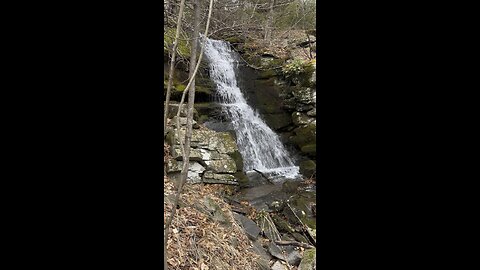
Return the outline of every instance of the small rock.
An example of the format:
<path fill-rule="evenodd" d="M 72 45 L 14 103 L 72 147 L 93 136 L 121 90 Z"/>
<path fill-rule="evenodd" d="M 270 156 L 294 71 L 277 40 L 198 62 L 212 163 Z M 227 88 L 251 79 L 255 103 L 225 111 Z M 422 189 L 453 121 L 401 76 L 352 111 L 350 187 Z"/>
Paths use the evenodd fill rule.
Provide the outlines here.
<path fill-rule="evenodd" d="M 288 254 L 287 259 L 288 263 L 291 265 L 298 266 L 300 263 L 302 258 L 299 252 L 300 251 L 294 250 Z"/>
<path fill-rule="evenodd" d="M 311 116 L 315 117 L 316 115 L 316 108 L 313 108 L 313 109 L 307 112 L 308 117 L 309 116 Z"/>
<path fill-rule="evenodd" d="M 261 230 L 257 225 L 257 224 L 248 218 L 244 216 L 234 212 L 233 215 L 235 219 L 244 229 L 248 237 L 252 240 L 256 240 Z"/>
<path fill-rule="evenodd" d="M 287 266 L 283 264 L 279 261 L 277 261 L 272 265 L 271 270 L 288 270 Z"/>

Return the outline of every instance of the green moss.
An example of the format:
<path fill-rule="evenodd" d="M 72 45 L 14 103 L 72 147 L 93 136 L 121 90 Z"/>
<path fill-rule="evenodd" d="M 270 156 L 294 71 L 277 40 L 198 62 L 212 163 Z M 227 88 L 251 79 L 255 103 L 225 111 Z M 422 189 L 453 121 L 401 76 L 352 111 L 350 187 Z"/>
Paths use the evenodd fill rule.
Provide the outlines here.
<path fill-rule="evenodd" d="M 243 171 L 243 159 L 239 151 L 235 151 L 235 152 L 228 154 L 235 162 L 237 169 L 237 171 Z"/>
<path fill-rule="evenodd" d="M 248 187 L 249 183 L 249 179 L 248 178 L 245 174 L 246 173 L 240 172 L 236 172 L 234 175 L 238 182 L 240 187 L 242 188 L 244 187 Z"/>
<path fill-rule="evenodd" d="M 206 120 L 207 122 L 209 118 L 208 115 L 200 115 L 198 119 L 198 123 L 202 124 L 206 122 Z"/>
<path fill-rule="evenodd" d="M 299 127 L 294 130 L 295 134 L 291 140 L 300 148 L 307 145 L 312 144 L 316 144 L 316 125 L 312 123 L 304 126 Z"/>
<path fill-rule="evenodd" d="M 226 38 L 223 40 L 227 41 L 232 44 L 235 43 L 242 43 L 245 41 L 241 38 L 239 37 L 235 37 L 233 36 L 231 37 Z"/>
<path fill-rule="evenodd" d="M 294 233 L 294 229 L 292 228 L 288 222 L 276 215 L 271 215 L 272 219 L 274 222 L 274 223 L 279 231 L 282 232 Z"/>
<path fill-rule="evenodd" d="M 175 90 L 181 92 L 182 92 L 186 89 L 186 85 L 182 84 L 176 84 L 178 85 L 174 85 Z"/>
<path fill-rule="evenodd" d="M 269 69 L 261 71 L 259 75 L 259 79 L 266 79 L 274 77 L 277 75 L 275 71 L 271 69 Z"/>
<path fill-rule="evenodd" d="M 298 269 L 314 269 L 313 266 L 315 264 L 316 258 L 316 250 L 315 248 L 313 249 L 308 249 L 304 251 L 303 257 Z"/>
<path fill-rule="evenodd" d="M 301 146 L 301 150 L 303 153 L 312 154 L 316 154 L 316 144 L 308 144 L 310 145 L 306 145 L 302 147 Z"/>
<path fill-rule="evenodd" d="M 172 28 L 168 28 L 164 33 L 164 54 L 170 49 L 172 48 L 174 39 L 175 39 L 175 35 L 176 29 Z M 179 56 L 183 58 L 189 58 L 190 56 L 190 44 L 185 40 L 181 38 L 178 39 L 177 51 L 180 55 Z"/>
<path fill-rule="evenodd" d="M 300 166 L 300 173 L 306 177 L 309 177 L 316 173 L 316 163 L 312 160 L 308 160 L 300 163 L 299 168 Z"/>

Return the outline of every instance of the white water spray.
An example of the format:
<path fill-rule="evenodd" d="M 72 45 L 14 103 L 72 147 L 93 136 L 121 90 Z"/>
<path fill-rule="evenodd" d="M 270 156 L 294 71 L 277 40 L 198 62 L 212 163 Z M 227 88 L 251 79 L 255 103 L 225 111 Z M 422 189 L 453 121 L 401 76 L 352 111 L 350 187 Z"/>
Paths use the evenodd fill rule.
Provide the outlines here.
<path fill-rule="evenodd" d="M 243 157 L 245 170 L 248 171 L 255 169 L 274 175 L 290 178 L 294 178 L 298 177 L 299 169 L 294 164 L 288 153 L 275 132 L 271 130 L 259 116 L 248 104 L 237 84 L 235 73 L 235 69 L 237 61 L 236 53 L 231 50 L 229 43 L 219 40 L 213 40 L 208 38 L 204 40 L 204 51 L 205 55 L 209 61 L 211 79 L 216 83 L 218 97 L 232 123 L 237 136 L 237 142 L 239 150 Z"/>

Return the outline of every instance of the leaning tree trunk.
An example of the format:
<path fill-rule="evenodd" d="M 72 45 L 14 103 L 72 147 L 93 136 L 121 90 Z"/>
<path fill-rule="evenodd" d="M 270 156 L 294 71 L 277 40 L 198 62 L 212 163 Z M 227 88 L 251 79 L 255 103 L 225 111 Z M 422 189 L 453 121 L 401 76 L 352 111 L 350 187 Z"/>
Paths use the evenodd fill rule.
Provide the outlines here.
<path fill-rule="evenodd" d="M 175 64 L 176 52 L 182 21 L 184 5 L 185 1 L 181 0 L 176 30 L 175 37 L 173 44 L 170 66 L 168 77 L 167 91 L 166 96 L 165 106 L 164 117 L 164 138 L 166 134 L 166 125 L 168 113 L 170 99 L 171 93 L 171 89 L 173 82 L 173 77 Z M 180 111 L 180 106 L 179 109 Z"/>
<path fill-rule="evenodd" d="M 186 181 L 189 165 L 190 145 L 192 133 L 193 111 L 195 88 L 191 87 L 194 80 L 195 76 L 198 71 L 203 54 L 203 46 L 200 51 L 199 58 L 196 65 L 193 65 L 194 69 L 190 69 L 190 78 L 185 91 L 189 91 L 187 122 L 187 127 L 185 139 L 185 144 L 182 148 L 183 154 L 183 164 L 182 171 L 180 175 L 180 183 L 177 192 L 172 211 L 165 225 L 164 238 L 164 270 L 168 270 L 167 259 L 167 245 L 169 229 L 175 215 L 181 192 Z M 197 21 L 195 24 L 195 28 L 199 27 L 200 15 L 200 5 L 199 0 L 195 0 L 195 20 Z M 204 36 L 207 37 L 213 6 L 213 0 L 210 0 L 208 16 Z M 179 105 L 179 109 L 177 113 L 177 131 L 180 131 L 179 117 L 184 96 L 183 94 L 182 99 Z M 199 45 L 198 39 L 193 38 L 193 42 L 197 43 L 195 46 Z M 198 30 L 196 35 L 198 36 Z M 193 55 L 197 53 L 192 53 Z"/>

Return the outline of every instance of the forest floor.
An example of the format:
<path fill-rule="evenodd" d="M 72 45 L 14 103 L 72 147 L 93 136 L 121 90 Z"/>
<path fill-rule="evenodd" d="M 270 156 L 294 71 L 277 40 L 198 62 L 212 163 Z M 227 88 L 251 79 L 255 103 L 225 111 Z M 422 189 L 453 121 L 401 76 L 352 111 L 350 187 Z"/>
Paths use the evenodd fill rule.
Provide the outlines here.
<path fill-rule="evenodd" d="M 223 186 L 217 185 L 197 184 L 199 185 L 185 185 L 180 200 L 180 205 L 171 225 L 167 248 L 169 269 L 187 270 L 232 270 L 259 269 L 256 263 L 258 256 L 252 251 L 250 242 L 243 230 L 234 220 L 230 205 L 224 202 L 221 195 L 224 190 Z M 164 220 L 170 215 L 176 190 L 173 183 L 165 176 L 164 181 Z M 219 219 L 216 214 L 212 214 L 211 204 L 218 205 L 223 213 L 223 217 Z"/>

